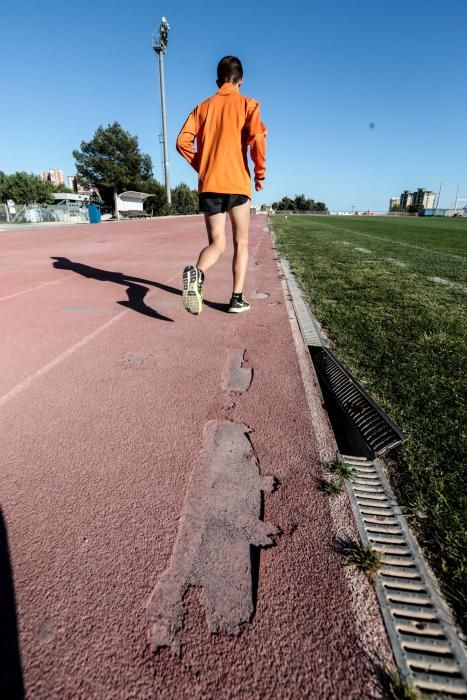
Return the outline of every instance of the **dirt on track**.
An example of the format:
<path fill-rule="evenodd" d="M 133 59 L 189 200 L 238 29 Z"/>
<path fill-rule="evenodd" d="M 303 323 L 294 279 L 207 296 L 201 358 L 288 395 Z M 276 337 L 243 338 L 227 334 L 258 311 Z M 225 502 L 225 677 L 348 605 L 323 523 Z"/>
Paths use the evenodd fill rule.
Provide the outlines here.
<path fill-rule="evenodd" d="M 222 261 L 206 276 L 204 313 L 194 318 L 181 305 L 181 269 L 194 261 L 205 240 L 203 218 L 191 217 L 0 233 L 0 315 L 2 332 L 0 390 L 2 476 L 0 498 L 4 526 L 0 546 L 2 577 L 1 643 L 0 678 L 10 683 L 10 696 L 35 699 L 200 698 L 374 698 L 370 665 L 354 614 L 354 597 L 334 543 L 336 531 L 327 497 L 315 487 L 322 472 L 314 427 L 311 421 L 275 256 L 264 216 L 254 216 L 251 228 L 251 254 L 246 293 L 252 305 L 248 314 L 226 314 L 231 291 L 231 242 Z M 211 633 L 206 623 L 202 590 L 193 586 L 185 592 L 180 657 L 167 648 L 153 654 L 148 645 L 147 601 L 163 573 L 169 566 L 190 481 L 202 450 L 206 425 L 231 421 L 247 426 L 260 474 L 278 479 L 276 492 L 264 494 L 264 518 L 282 531 L 273 547 L 252 554 L 254 615 L 237 636 Z M 226 378 L 232 351 L 244 350 L 244 367 L 252 370 L 251 383 L 243 393 L 230 390 Z"/>

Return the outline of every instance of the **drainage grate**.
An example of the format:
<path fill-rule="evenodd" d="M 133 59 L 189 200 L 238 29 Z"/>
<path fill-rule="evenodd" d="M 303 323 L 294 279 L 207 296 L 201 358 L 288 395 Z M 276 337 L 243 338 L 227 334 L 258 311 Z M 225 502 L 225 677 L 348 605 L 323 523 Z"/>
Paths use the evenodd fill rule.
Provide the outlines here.
<path fill-rule="evenodd" d="M 411 534 L 379 462 L 352 456 L 338 456 L 341 460 L 350 465 L 354 471 L 353 479 L 347 482 L 347 487 L 362 542 L 381 552 L 383 565 L 375 580 L 377 594 L 398 667 L 406 678 L 416 687 L 422 691 L 467 698 L 467 659 L 450 614 L 437 590 L 416 543 Z"/>
<path fill-rule="evenodd" d="M 287 260 L 281 259 L 280 261 L 286 280 L 301 332 L 306 344 L 313 347 L 322 347 L 324 343 L 319 326 L 303 296 L 295 277 L 291 271 L 290 266 Z"/>
<path fill-rule="evenodd" d="M 358 382 L 351 375 L 348 371 L 336 358 L 328 348 L 323 347 L 313 357 L 317 371 L 333 394 L 344 411 L 348 415 L 363 437 L 365 441 L 376 455 L 381 455 L 406 441 L 407 437 L 400 429 L 372 399 Z"/>
<path fill-rule="evenodd" d="M 318 323 L 305 300 L 299 285 L 293 273 L 287 260 L 281 259 L 280 263 L 284 273 L 296 315 L 304 341 L 310 348 L 320 348 L 313 356 L 316 369 L 337 400 L 341 407 L 357 428 L 367 444 L 376 455 L 382 455 L 389 450 L 406 441 L 407 437 L 400 429 L 372 399 L 358 382 L 350 374 L 327 347 Z"/>

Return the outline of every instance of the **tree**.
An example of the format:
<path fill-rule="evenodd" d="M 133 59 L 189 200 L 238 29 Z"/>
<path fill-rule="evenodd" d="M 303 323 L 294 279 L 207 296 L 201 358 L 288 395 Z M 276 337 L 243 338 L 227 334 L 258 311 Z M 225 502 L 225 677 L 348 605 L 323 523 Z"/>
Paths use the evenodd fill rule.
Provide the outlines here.
<path fill-rule="evenodd" d="M 295 196 L 294 205 L 294 209 L 298 210 L 299 211 L 306 211 L 308 208 L 307 204 L 309 200 L 306 199 L 304 194 L 300 194 L 302 195 L 297 195 Z"/>
<path fill-rule="evenodd" d="M 29 174 L 23 171 L 7 175 L 3 174 L 0 183 L 0 199 L 5 202 L 10 199 L 14 200 L 16 204 L 48 203 L 53 201 L 51 196 L 56 190 L 54 185 L 49 182 L 45 182 L 38 176 L 33 174 Z"/>
<path fill-rule="evenodd" d="M 295 208 L 295 201 L 286 196 L 286 197 L 281 198 L 283 199 L 278 203 L 278 210 L 283 210 L 281 211 L 288 210 L 294 210 Z"/>
<path fill-rule="evenodd" d="M 181 183 L 172 190 L 172 211 L 176 214 L 196 214 L 199 210 L 197 193 L 193 192 L 185 183 Z"/>
<path fill-rule="evenodd" d="M 72 155 L 75 159 L 77 172 L 80 181 L 88 182 L 97 187 L 102 198 L 107 205 L 112 206 L 114 193 L 145 187 L 145 183 L 152 179 L 152 162 L 150 156 L 141 152 L 138 143 L 138 138 L 123 129 L 117 121 L 105 127 L 99 126 L 90 142 L 81 141 L 80 150 L 74 150 Z"/>
<path fill-rule="evenodd" d="M 59 185 L 53 185 L 53 192 L 58 193 L 73 193 L 73 190 L 63 184 Z"/>
<path fill-rule="evenodd" d="M 145 189 L 143 191 L 152 195 L 146 199 L 144 203 L 144 209 L 153 216 L 163 216 L 169 214 L 170 210 L 167 199 L 166 191 L 164 186 L 153 178 L 151 180 L 145 181 L 143 186 L 141 182 L 141 189 Z"/>
<path fill-rule="evenodd" d="M 279 202 L 274 202 L 272 205 L 273 209 L 277 211 L 307 211 L 326 212 L 328 211 L 326 205 L 322 202 L 316 202 L 312 199 L 306 198 L 304 194 L 295 195 L 295 199 L 292 199 L 287 196 L 283 197 Z"/>
<path fill-rule="evenodd" d="M 316 211 L 327 212 L 328 210 L 326 205 L 322 202 L 316 202 L 314 205 L 313 210 Z"/>

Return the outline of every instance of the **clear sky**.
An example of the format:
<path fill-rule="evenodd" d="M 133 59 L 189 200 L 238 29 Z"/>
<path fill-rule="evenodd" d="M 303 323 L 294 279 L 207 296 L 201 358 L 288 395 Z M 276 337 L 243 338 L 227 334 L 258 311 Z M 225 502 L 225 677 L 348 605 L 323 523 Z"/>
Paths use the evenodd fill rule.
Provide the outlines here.
<path fill-rule="evenodd" d="M 215 67 L 223 54 L 239 55 L 245 68 L 243 93 L 260 101 L 268 135 L 267 189 L 254 201 L 269 202 L 299 193 L 324 201 L 330 208 L 386 210 L 389 197 L 419 186 L 437 191 L 442 181 L 441 206 L 452 206 L 458 182 L 461 196 L 467 198 L 467 1 L 301 0 L 259 2 L 206 0 L 200 2 L 139 0 L 121 2 L 104 0 L 91 4 L 59 3 L 28 0 L 9 4 L 2 10 L 0 94 L 0 170 L 38 172 L 55 166 L 68 175 L 74 173 L 72 150 L 91 137 L 98 125 L 116 121 L 139 138 L 141 149 L 153 158 L 155 176 L 162 181 L 159 98 L 155 55 L 151 48 L 151 34 L 165 14 L 171 26 L 166 63 L 169 141 L 172 186 L 182 181 L 196 187 L 196 175 L 175 151 L 175 138 L 187 114 L 198 102 L 215 92 Z"/>

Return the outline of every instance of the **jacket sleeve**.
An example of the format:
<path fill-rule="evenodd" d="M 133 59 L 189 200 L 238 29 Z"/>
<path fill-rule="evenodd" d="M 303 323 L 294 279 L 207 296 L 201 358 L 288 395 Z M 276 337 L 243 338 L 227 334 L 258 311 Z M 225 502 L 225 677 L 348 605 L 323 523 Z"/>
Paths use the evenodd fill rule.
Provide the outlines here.
<path fill-rule="evenodd" d="M 265 177 L 266 167 L 266 140 L 267 130 L 260 117 L 260 104 L 252 99 L 248 106 L 246 123 L 248 136 L 248 144 L 250 148 L 250 152 L 254 165 L 254 170 L 255 178 L 262 179 Z"/>
<path fill-rule="evenodd" d="M 178 136 L 176 144 L 177 151 L 181 154 L 196 171 L 198 171 L 199 167 L 198 157 L 194 147 L 194 143 L 197 133 L 197 108 L 190 113 Z"/>

